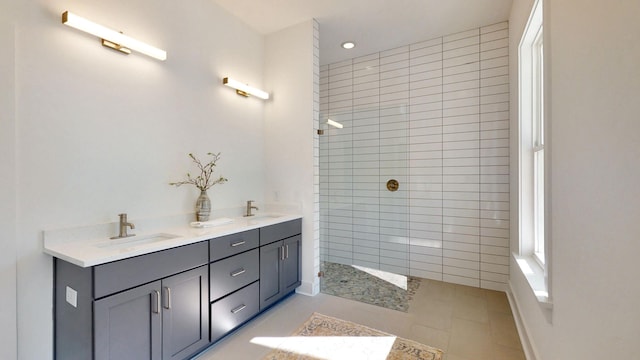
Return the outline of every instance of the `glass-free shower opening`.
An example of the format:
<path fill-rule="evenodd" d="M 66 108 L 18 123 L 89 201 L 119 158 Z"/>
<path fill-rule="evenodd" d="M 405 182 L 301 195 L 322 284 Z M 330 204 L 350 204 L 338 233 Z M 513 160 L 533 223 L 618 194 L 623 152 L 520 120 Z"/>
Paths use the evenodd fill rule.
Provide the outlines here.
<path fill-rule="evenodd" d="M 344 113 L 320 114 L 325 123 L 320 140 L 320 225 L 321 291 L 327 293 L 405 311 L 410 294 L 419 284 L 418 280 L 409 277 L 409 163 L 408 155 L 409 137 L 407 105 L 401 105 L 383 108 L 372 108 Z"/>

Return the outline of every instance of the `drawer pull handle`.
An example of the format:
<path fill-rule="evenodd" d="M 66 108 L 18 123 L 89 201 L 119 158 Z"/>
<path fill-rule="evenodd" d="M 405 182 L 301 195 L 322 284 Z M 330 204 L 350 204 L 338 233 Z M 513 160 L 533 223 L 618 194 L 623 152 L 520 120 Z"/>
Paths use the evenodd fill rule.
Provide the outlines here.
<path fill-rule="evenodd" d="M 152 299 L 152 304 L 154 305 L 152 308 L 152 312 L 156 314 L 159 314 L 160 310 L 160 292 L 156 290 L 155 289 L 152 293 L 152 297 L 156 298 L 154 299 Z"/>
<path fill-rule="evenodd" d="M 246 272 L 247 271 L 243 268 L 240 269 L 234 272 L 230 273 L 231 278 L 232 277 L 235 277 L 240 275 Z"/>
<path fill-rule="evenodd" d="M 235 247 L 243 245 L 247 242 L 244 241 L 241 241 L 233 243 L 229 246 L 234 247 Z"/>
<path fill-rule="evenodd" d="M 243 304 L 239 306 L 238 307 L 231 310 L 232 315 L 233 314 L 236 314 L 245 309 L 246 307 L 247 306 Z"/>
<path fill-rule="evenodd" d="M 166 296 L 165 306 L 164 306 L 167 310 L 171 309 L 171 289 L 168 287 L 164 287 Z"/>

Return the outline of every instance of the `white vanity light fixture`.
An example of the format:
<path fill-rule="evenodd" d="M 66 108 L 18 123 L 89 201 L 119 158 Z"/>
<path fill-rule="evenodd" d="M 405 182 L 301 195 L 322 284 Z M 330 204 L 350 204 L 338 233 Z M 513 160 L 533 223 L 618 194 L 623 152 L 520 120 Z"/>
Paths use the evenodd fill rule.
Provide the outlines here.
<path fill-rule="evenodd" d="M 266 92 L 260 89 L 252 87 L 241 82 L 233 79 L 229 77 L 225 77 L 223 80 L 223 84 L 232 88 L 236 89 L 236 94 L 246 97 L 252 95 L 265 100 L 269 99 L 270 95 Z"/>
<path fill-rule="evenodd" d="M 66 25 L 88 33 L 101 39 L 102 45 L 129 55 L 133 50 L 162 61 L 166 60 L 167 55 L 165 51 L 125 35 L 121 33 L 88 20 L 66 10 L 62 15 L 62 23 Z"/>
<path fill-rule="evenodd" d="M 343 42 L 341 45 L 342 48 L 347 49 L 353 49 L 355 46 L 355 42 L 351 41 L 346 41 L 348 42 Z"/>
<path fill-rule="evenodd" d="M 330 119 L 327 119 L 327 124 L 337 128 L 341 129 L 343 128 L 343 124 L 340 123 Z"/>

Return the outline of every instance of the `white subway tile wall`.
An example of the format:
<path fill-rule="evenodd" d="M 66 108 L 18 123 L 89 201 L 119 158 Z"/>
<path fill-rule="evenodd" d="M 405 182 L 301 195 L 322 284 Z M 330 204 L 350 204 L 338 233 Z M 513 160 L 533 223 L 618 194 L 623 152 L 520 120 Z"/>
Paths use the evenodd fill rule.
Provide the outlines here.
<path fill-rule="evenodd" d="M 503 291 L 509 275 L 509 142 L 508 23 L 504 22 L 319 67 L 320 125 L 326 132 L 319 137 L 320 245 L 321 260 L 368 267 L 402 274 Z M 385 187 L 388 179 L 396 179 L 400 184 L 398 191 L 391 192 Z M 324 124 L 328 118 L 344 124 L 340 130 Z"/>

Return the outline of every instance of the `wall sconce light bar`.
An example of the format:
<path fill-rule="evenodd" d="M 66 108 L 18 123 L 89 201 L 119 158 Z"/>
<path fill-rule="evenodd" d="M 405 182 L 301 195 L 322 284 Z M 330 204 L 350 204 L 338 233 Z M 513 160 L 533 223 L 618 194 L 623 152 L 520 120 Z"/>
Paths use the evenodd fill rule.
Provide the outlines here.
<path fill-rule="evenodd" d="M 226 76 L 223 80 L 223 84 L 232 88 L 236 89 L 236 93 L 243 96 L 247 97 L 250 95 L 252 95 L 265 100 L 269 99 L 269 93 L 259 89 L 249 86 Z"/>
<path fill-rule="evenodd" d="M 115 50 L 119 51 L 128 55 L 131 54 L 131 50 L 118 44 L 112 42 L 108 40 L 102 39 L 101 42 L 103 46 L 108 47 Z"/>
<path fill-rule="evenodd" d="M 341 129 L 343 128 L 343 124 L 340 123 L 330 119 L 327 119 L 327 124 L 337 128 Z"/>
<path fill-rule="evenodd" d="M 66 10 L 62 15 L 62 23 L 69 26 L 88 33 L 102 39 L 102 45 L 121 52 L 128 54 L 133 50 L 157 59 L 163 61 L 167 59 L 166 51 L 147 44 L 138 40 L 132 38 L 114 30 L 108 28 L 76 15 Z"/>

